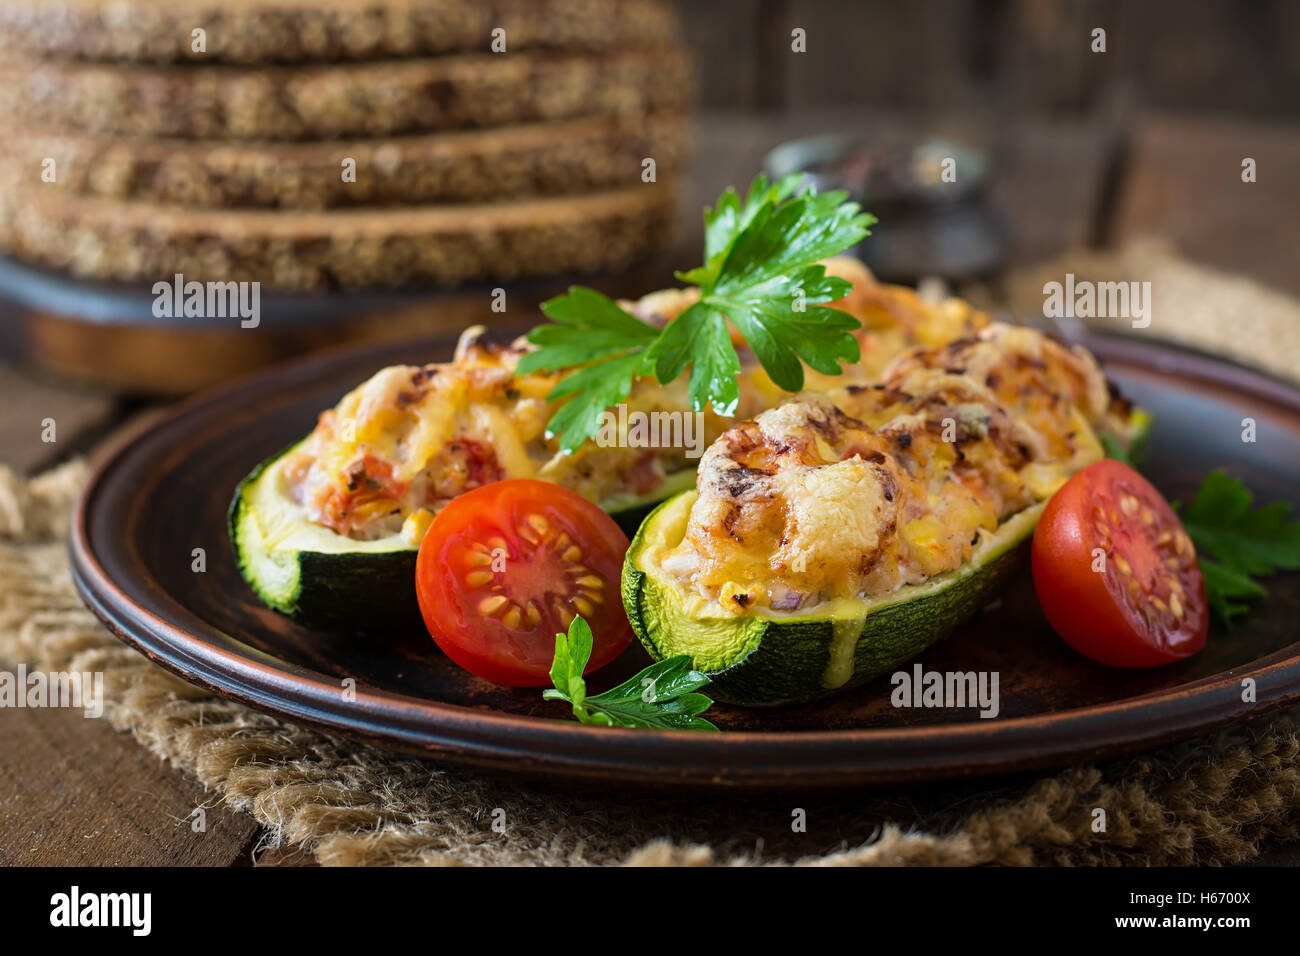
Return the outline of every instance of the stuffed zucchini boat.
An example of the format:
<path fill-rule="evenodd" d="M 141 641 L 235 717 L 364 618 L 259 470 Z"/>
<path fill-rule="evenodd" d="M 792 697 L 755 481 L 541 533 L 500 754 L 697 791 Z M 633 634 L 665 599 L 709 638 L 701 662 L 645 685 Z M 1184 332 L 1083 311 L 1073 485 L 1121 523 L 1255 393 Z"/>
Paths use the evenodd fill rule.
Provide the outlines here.
<path fill-rule="evenodd" d="M 311 435 L 261 464 L 238 486 L 229 513 L 230 533 L 242 574 L 265 604 L 313 628 L 363 630 L 419 620 L 412 583 L 415 555 L 425 530 L 441 507 L 462 492 L 504 478 L 536 478 L 560 484 L 601 505 L 632 533 L 654 504 L 693 486 L 700 453 L 735 421 L 707 411 L 693 447 L 649 447 L 624 440 L 604 444 L 592 439 L 569 455 L 546 435 L 546 425 L 558 405 L 546 399 L 561 373 L 516 374 L 515 365 L 530 346 L 521 341 L 505 346 L 486 343 L 479 326 L 463 334 L 452 363 L 384 368 L 322 414 Z M 862 361 L 835 378 L 806 370 L 807 390 L 875 381 L 888 362 L 908 346 L 949 340 L 987 326 L 987 318 L 957 298 L 930 304 L 906 288 L 878 284 L 858 260 L 838 258 L 826 261 L 828 272 L 851 280 L 854 289 L 838 306 L 861 320 Z M 690 406 L 684 377 L 665 385 L 645 377 L 636 383 L 626 403 L 629 412 L 686 414 Z M 743 349 L 738 417 L 745 418 L 789 399 Z M 696 290 L 665 290 L 622 305 L 656 325 L 669 322 L 695 300 Z"/>
<path fill-rule="evenodd" d="M 711 696 L 745 706 L 767 706 L 807 701 L 868 681 L 919 654 L 985 605 L 1009 577 L 1050 495 L 1074 473 L 1104 455 L 1100 432 L 1135 448 L 1147 433 L 1149 417 L 1113 392 L 1089 353 L 1059 345 L 1034 330 L 993 324 L 978 334 L 937 348 L 912 350 L 893 362 L 876 387 L 849 387 L 822 398 L 796 400 L 728 430 L 705 454 L 694 489 L 661 504 L 642 525 L 628 551 L 622 581 L 623 602 L 635 632 L 656 660 L 686 653 L 711 679 Z"/>
<path fill-rule="evenodd" d="M 466 491 L 503 478 L 532 477 L 560 483 L 599 503 L 631 533 L 654 504 L 694 485 L 695 464 L 680 448 L 599 447 L 591 441 L 569 456 L 543 435 L 552 410 L 545 399 L 557 376 L 543 374 L 515 375 L 512 367 L 524 350 L 482 343 L 478 327 L 465 332 L 452 364 L 386 367 L 322 414 L 312 434 L 259 464 L 237 487 L 229 511 L 229 531 L 241 573 L 264 603 L 307 626 L 324 630 L 363 630 L 419 623 L 414 587 L 415 556 L 425 531 L 442 505 Z M 628 397 L 629 408 L 644 411 L 684 409 L 686 396 L 648 382 Z M 704 444 L 725 429 L 727 421 L 707 413 Z M 753 412 L 762 407 L 750 388 L 744 402 Z"/>

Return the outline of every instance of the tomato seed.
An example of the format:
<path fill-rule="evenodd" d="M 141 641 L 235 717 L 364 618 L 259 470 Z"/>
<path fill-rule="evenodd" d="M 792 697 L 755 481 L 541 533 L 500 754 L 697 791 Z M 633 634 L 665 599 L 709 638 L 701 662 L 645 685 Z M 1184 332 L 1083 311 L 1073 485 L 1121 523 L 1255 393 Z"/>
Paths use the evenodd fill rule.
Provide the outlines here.
<path fill-rule="evenodd" d="M 524 614 L 525 619 L 530 629 L 535 628 L 541 620 L 541 614 L 538 605 L 533 601 L 529 601 L 525 609 Z"/>

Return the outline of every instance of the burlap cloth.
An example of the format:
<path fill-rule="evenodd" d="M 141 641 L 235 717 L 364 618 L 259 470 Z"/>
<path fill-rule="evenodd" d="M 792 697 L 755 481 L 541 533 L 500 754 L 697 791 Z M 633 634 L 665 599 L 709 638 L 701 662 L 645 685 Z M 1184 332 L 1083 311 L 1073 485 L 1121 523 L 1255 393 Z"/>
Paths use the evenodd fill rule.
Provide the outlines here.
<path fill-rule="evenodd" d="M 680 865 L 787 863 L 814 865 L 951 864 L 1226 864 L 1251 860 L 1264 846 L 1300 839 L 1300 708 L 1128 761 L 1072 768 L 1039 779 L 832 796 L 655 796 L 642 793 L 578 791 L 396 756 L 295 726 L 205 693 L 174 678 L 116 641 L 81 604 L 72 587 L 62 538 L 71 504 L 86 475 L 78 460 L 28 481 L 0 468 L 0 657 L 46 671 L 103 671 L 107 720 L 227 803 L 252 815 L 266 830 L 263 846 L 301 846 L 323 864 L 641 864 Z M 1230 283 L 1235 316 L 1259 315 L 1240 296 L 1251 297 L 1286 328 L 1235 338 L 1276 342 L 1300 328 L 1300 306 L 1288 299 L 1201 269 L 1191 289 L 1199 300 Z M 1186 263 L 1150 260 L 1143 267 L 1186 279 Z M 794 832 L 790 823 L 796 807 L 807 812 L 806 832 Z M 1095 808 L 1106 810 L 1106 831 L 1094 833 Z"/>

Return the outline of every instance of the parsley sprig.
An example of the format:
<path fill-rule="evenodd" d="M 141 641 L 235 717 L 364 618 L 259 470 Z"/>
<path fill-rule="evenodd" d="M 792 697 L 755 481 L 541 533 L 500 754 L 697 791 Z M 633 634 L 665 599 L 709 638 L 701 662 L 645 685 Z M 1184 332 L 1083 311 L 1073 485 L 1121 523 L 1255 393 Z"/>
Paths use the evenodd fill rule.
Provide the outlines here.
<path fill-rule="evenodd" d="M 1241 599 L 1263 597 L 1268 591 L 1254 579 L 1284 569 L 1300 569 L 1300 520 L 1291 520 L 1291 504 L 1277 501 L 1252 510 L 1253 495 L 1240 481 L 1217 469 L 1205 478 L 1190 505 L 1181 510 L 1182 524 L 1195 544 L 1211 608 L 1226 624 L 1249 610 Z"/>
<path fill-rule="evenodd" d="M 532 329 L 527 340 L 540 347 L 519 360 L 519 373 L 573 369 L 549 394 L 550 400 L 569 399 L 551 418 L 547 436 L 561 435 L 561 448 L 571 452 L 598 432 L 604 410 L 625 401 L 636 378 L 649 374 L 665 385 L 690 368 L 689 397 L 696 412 L 710 406 L 721 415 L 734 414 L 739 398 L 740 363 L 727 323 L 732 322 L 776 385 L 792 393 L 804 387 L 803 363 L 824 374 L 840 374 L 842 362 L 858 362 L 861 348 L 850 332 L 861 324 L 845 312 L 824 306 L 849 294 L 851 283 L 828 275 L 818 261 L 845 251 L 865 237 L 876 220 L 839 190 L 817 194 L 796 174 L 771 183 L 762 174 L 755 178 L 743 200 L 731 187 L 704 213 L 705 264 L 676 277 L 699 288 L 701 297 L 662 330 L 630 314 L 600 292 L 580 286 L 542 304 L 542 311 L 555 323 Z"/>
<path fill-rule="evenodd" d="M 1106 457 L 1120 462 L 1131 467 L 1137 468 L 1129 451 L 1113 432 L 1104 430 L 1097 433 Z"/>
<path fill-rule="evenodd" d="M 576 719 L 585 724 L 642 728 L 716 731 L 717 727 L 700 715 L 712 705 L 712 699 L 695 691 L 710 683 L 708 676 L 693 669 L 689 655 L 681 655 L 656 662 L 616 687 L 597 695 L 587 696 L 583 672 L 591 654 L 593 639 L 590 627 L 582 617 L 574 617 L 567 635 L 558 633 L 551 675 L 555 690 L 547 689 L 543 694 L 544 699 L 569 701 Z"/>

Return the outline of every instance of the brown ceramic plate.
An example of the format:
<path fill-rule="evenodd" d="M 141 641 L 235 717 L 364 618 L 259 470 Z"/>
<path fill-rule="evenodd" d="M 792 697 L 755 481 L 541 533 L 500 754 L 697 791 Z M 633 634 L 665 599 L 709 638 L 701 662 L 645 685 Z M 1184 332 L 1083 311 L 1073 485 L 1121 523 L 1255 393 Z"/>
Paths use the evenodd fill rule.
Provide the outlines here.
<path fill-rule="evenodd" d="M 1271 579 L 1271 594 L 1230 632 L 1215 632 L 1202 654 L 1165 668 L 1133 672 L 1104 668 L 1075 655 L 1051 632 L 1038 609 L 1026 571 L 1000 603 L 917 660 L 926 670 L 999 672 L 1001 712 L 996 719 L 980 719 L 974 710 L 893 708 L 888 678 L 822 703 L 767 712 L 717 705 L 709 716 L 725 731 L 718 735 L 587 728 L 569 719 L 563 704 L 543 702 L 539 691 L 501 688 L 474 677 L 447 660 L 424 633 L 397 633 L 363 639 L 310 632 L 261 606 L 239 576 L 225 532 L 225 512 L 235 485 L 253 465 L 311 428 L 317 413 L 382 365 L 447 359 L 452 343 L 442 339 L 323 355 L 265 373 L 184 404 L 149 431 L 128 440 L 104 460 L 79 503 L 69 546 L 76 582 L 86 603 L 123 641 L 188 681 L 281 717 L 396 750 L 457 762 L 592 781 L 702 787 L 844 787 L 1022 771 L 1127 754 L 1240 721 L 1300 700 L 1300 574 Z M 1234 366 L 1130 341 L 1097 341 L 1113 379 L 1156 417 L 1146 472 L 1166 495 L 1186 498 L 1210 469 L 1225 465 L 1264 500 L 1295 497 L 1300 463 L 1300 392 Z M 647 663 L 636 645 L 593 683 L 601 690 Z M 1241 419 L 1256 418 L 1258 442 L 1242 444 Z M 191 549 L 206 549 L 207 572 L 191 571 Z M 1242 702 L 1242 680 L 1255 678 L 1257 703 Z M 344 700 L 341 680 L 355 678 L 355 700 Z"/>

